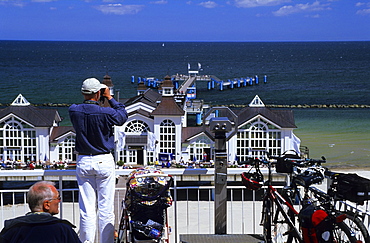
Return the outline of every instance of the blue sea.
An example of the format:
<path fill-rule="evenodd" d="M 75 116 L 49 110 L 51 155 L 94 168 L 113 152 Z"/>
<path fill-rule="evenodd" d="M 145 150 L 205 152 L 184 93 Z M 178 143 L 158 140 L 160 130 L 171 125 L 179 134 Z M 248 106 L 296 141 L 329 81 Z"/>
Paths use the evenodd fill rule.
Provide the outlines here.
<path fill-rule="evenodd" d="M 192 70 L 197 69 L 200 62 L 202 70 L 201 74 L 214 75 L 223 80 L 244 77 L 253 77 L 257 74 L 261 81 L 267 74 L 267 83 L 230 90 L 207 90 L 206 83 L 197 83 L 197 97 L 213 105 L 246 105 L 258 94 L 266 105 L 300 105 L 331 104 L 350 105 L 354 104 L 370 105 L 370 42 L 80 42 L 26 41 L 0 41 L 0 73 L 2 80 L 0 84 L 0 103 L 4 105 L 11 103 L 20 92 L 31 104 L 58 103 L 81 103 L 80 85 L 85 78 L 94 77 L 102 80 L 105 74 L 109 74 L 122 99 L 136 95 L 136 84 L 131 84 L 131 76 L 140 77 L 154 77 L 161 79 L 168 75 L 187 73 L 189 63 Z M 328 164 L 344 166 L 367 166 L 370 155 L 370 109 L 332 109 L 294 109 L 297 128 L 294 132 L 310 150 L 310 157 L 327 156 Z M 60 108 L 60 114 L 66 118 L 61 125 L 70 125 L 66 108 Z"/>

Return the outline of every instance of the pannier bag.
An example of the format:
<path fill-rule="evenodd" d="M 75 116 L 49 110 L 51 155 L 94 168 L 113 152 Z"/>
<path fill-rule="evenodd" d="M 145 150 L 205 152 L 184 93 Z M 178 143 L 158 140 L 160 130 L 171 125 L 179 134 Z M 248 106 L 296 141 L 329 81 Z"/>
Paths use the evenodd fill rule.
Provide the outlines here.
<path fill-rule="evenodd" d="M 356 174 L 349 174 L 339 173 L 334 176 L 333 181 L 331 188 L 332 193 L 338 198 L 348 200 L 352 202 L 360 204 L 364 204 L 364 201 L 370 199 L 370 180 L 366 178 L 360 176 Z"/>
<path fill-rule="evenodd" d="M 277 159 L 276 168 L 276 172 L 281 173 L 292 173 L 293 171 L 293 166 L 291 162 L 292 161 L 294 161 L 294 159 L 300 159 L 300 157 L 296 151 L 292 150 L 287 150 L 289 151 L 284 152 L 281 157 Z"/>
<path fill-rule="evenodd" d="M 333 236 L 334 222 L 336 220 L 329 216 L 327 212 L 321 209 L 317 209 L 314 205 L 308 205 L 299 212 L 299 218 L 300 226 L 302 231 L 303 241 L 305 243 L 329 243 L 333 242 Z"/>
<path fill-rule="evenodd" d="M 296 183 L 302 186 L 307 188 L 313 184 L 321 183 L 324 179 L 324 174 L 319 171 L 318 171 L 307 169 L 307 170 L 297 175 L 294 180 L 295 180 Z"/>

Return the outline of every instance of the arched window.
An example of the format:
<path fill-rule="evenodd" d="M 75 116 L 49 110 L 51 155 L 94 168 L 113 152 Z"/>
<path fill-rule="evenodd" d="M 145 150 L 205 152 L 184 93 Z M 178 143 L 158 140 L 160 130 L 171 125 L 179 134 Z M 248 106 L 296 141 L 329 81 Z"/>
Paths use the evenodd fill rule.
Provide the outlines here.
<path fill-rule="evenodd" d="M 125 150 L 119 151 L 118 152 L 118 160 L 122 161 L 125 163 L 135 163 L 139 164 L 139 163 L 143 164 L 143 151 L 135 149 L 126 148 Z M 134 135 L 146 135 L 151 131 L 149 126 L 148 125 L 148 124 L 143 121 L 139 120 L 132 120 L 126 124 L 124 131 L 125 134 Z M 147 162 L 153 162 L 154 160 L 153 151 L 148 151 L 147 149 L 146 154 L 146 158 Z"/>
<path fill-rule="evenodd" d="M 3 159 L 18 160 L 25 162 L 29 160 L 37 160 L 41 158 L 36 158 L 36 132 L 34 128 L 18 119 L 14 117 L 12 117 L 7 120 L 1 123 L 0 124 L 0 149 Z"/>
<path fill-rule="evenodd" d="M 169 153 L 175 154 L 175 140 L 176 142 L 175 126 L 174 122 L 168 119 L 165 120 L 160 123 L 160 135 L 159 144 L 160 152 Z"/>
<path fill-rule="evenodd" d="M 59 148 L 59 160 L 63 161 L 67 160 L 74 161 L 75 159 L 74 155 L 75 141 L 75 136 L 71 135 L 67 137 L 66 137 L 63 142 L 60 143 Z"/>
<path fill-rule="evenodd" d="M 145 133 L 150 131 L 150 129 L 148 125 L 144 122 L 140 120 L 132 120 L 126 125 L 125 129 L 125 133 Z"/>
<path fill-rule="evenodd" d="M 280 129 L 258 117 L 254 120 L 240 127 L 239 127 L 237 135 L 237 155 L 240 161 L 247 160 L 248 157 L 258 157 L 260 158 L 265 155 L 266 150 L 273 155 L 281 155 L 281 133 Z"/>

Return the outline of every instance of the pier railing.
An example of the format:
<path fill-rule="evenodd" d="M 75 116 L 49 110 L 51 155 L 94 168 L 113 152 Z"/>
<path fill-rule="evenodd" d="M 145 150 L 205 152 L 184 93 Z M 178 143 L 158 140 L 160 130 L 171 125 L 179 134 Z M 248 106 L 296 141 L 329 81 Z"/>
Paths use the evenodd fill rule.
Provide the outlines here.
<path fill-rule="evenodd" d="M 169 225 L 171 226 L 172 232 L 170 236 L 170 242 L 179 242 L 179 236 L 182 234 L 214 234 L 214 186 L 179 186 L 179 181 L 211 181 L 213 178 L 214 169 L 204 170 L 167 169 L 163 171 L 174 176 L 174 186 L 170 189 L 174 199 L 173 206 L 168 208 L 167 212 Z M 260 192 L 246 190 L 243 186 L 228 186 L 227 219 L 227 234 L 262 234 L 262 229 L 260 225 L 262 204 Z M 0 178 L 1 181 L 30 181 L 49 180 L 59 182 L 59 188 L 62 199 L 60 206 L 60 212 L 57 216 L 61 218 L 67 219 L 79 228 L 78 188 L 63 188 L 63 181 L 75 181 L 75 171 L 71 170 L 41 171 L 1 171 Z M 4 189 L 0 191 L 0 227 L 3 228 L 4 220 L 23 215 L 29 211 L 26 201 L 26 195 L 27 189 Z M 116 224 L 117 230 L 122 214 L 122 203 L 125 193 L 125 181 L 127 176 L 131 170 L 116 170 L 116 174 L 119 179 L 116 190 L 115 200 Z M 364 209 L 352 206 L 344 203 L 341 207 L 359 212 L 362 216 L 365 224 L 369 229 L 369 224 L 370 214 Z M 246 169 L 230 169 L 228 172 L 229 180 L 237 181 L 240 177 L 240 173 Z"/>

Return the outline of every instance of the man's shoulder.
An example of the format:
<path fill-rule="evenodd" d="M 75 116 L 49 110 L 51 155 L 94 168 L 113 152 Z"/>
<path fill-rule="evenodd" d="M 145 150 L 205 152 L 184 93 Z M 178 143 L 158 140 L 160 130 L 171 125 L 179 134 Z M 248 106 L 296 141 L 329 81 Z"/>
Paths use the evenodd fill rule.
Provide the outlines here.
<path fill-rule="evenodd" d="M 61 219 L 60 219 L 50 215 L 51 214 L 47 214 L 41 213 L 43 214 L 29 214 L 5 221 L 5 228 L 9 228 L 14 227 L 18 225 L 27 225 L 46 224 L 44 223 L 51 224 L 63 224 L 67 225 L 72 228 L 76 227 L 67 220 Z"/>
<path fill-rule="evenodd" d="M 69 111 L 73 111 L 77 109 L 79 105 L 77 104 L 74 104 L 70 105 L 68 109 Z"/>
<path fill-rule="evenodd" d="M 0 234 L 0 242 L 24 242 L 23 239 L 27 238 L 27 242 L 51 242 L 72 243 L 76 242 L 81 243 L 77 235 L 73 228 L 74 227 L 70 222 L 66 220 L 62 220 L 52 216 L 46 219 L 45 215 L 26 215 L 10 220 L 13 224 L 3 229 Z M 42 219 L 39 221 L 31 223 L 30 218 L 35 220 Z"/>

